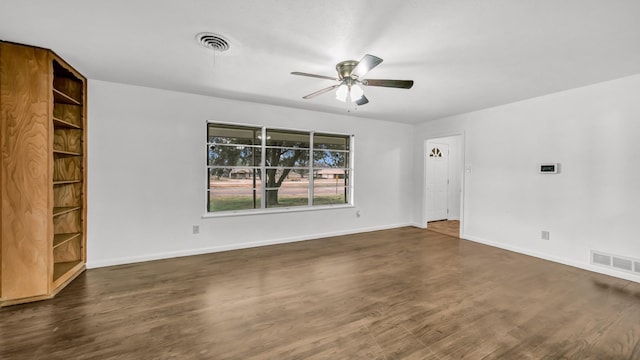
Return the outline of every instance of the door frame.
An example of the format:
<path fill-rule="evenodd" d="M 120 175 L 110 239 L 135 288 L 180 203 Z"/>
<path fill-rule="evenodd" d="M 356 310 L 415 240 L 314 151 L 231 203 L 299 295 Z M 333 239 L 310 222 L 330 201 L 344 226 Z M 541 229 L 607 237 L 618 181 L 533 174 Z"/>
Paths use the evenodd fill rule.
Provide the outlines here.
<path fill-rule="evenodd" d="M 421 161 L 423 165 L 422 184 L 422 190 L 423 197 L 422 201 L 421 228 L 428 228 L 427 219 L 427 205 L 428 201 L 426 188 L 427 186 L 427 158 L 429 150 L 427 144 L 428 141 L 436 141 L 441 138 L 459 136 L 460 140 L 460 144 L 459 149 L 461 157 L 460 166 L 457 170 L 450 168 L 449 170 L 459 171 L 461 184 L 460 203 L 460 224 L 459 237 L 463 238 L 464 233 L 465 209 L 464 205 L 465 201 L 466 175 L 465 171 L 466 163 L 466 156 L 465 149 L 466 141 L 465 130 L 460 131 L 448 132 L 434 134 L 424 139 L 423 144 L 423 150 L 421 156 Z"/>

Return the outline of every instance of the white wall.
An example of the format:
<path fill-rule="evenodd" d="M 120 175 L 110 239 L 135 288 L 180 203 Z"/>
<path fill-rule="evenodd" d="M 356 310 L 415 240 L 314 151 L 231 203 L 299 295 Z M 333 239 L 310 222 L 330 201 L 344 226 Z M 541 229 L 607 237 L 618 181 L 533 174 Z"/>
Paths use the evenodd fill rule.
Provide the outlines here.
<path fill-rule="evenodd" d="M 465 166 L 471 166 L 471 173 L 465 172 L 463 237 L 469 239 L 640 282 L 639 276 L 588 265 L 590 249 L 636 258 L 640 258 L 640 243 L 635 225 L 640 217 L 640 100 L 640 74 L 620 79 L 502 106 L 423 123 L 415 128 L 414 152 L 421 153 L 424 140 L 445 133 L 465 133 Z M 556 175 L 540 175 L 536 167 L 543 162 L 557 162 L 561 164 L 561 173 Z M 417 177 L 415 193 L 422 195 L 423 160 L 414 159 Z M 415 203 L 414 219 L 420 219 L 423 213 L 422 203 Z M 539 240 L 541 229 L 550 231 L 550 241 Z"/>
<path fill-rule="evenodd" d="M 414 186 L 411 166 L 413 161 L 412 126 L 408 125 L 250 103 L 91 80 L 89 86 L 88 167 L 88 267 L 93 267 L 285 242 L 408 225 L 412 221 L 411 190 Z M 205 166 L 206 120 L 211 120 L 351 134 L 355 134 L 355 208 L 203 219 L 206 183 Z M 191 234 L 193 225 L 200 225 L 200 235 Z M 355 217 L 359 209 L 361 217 Z"/>

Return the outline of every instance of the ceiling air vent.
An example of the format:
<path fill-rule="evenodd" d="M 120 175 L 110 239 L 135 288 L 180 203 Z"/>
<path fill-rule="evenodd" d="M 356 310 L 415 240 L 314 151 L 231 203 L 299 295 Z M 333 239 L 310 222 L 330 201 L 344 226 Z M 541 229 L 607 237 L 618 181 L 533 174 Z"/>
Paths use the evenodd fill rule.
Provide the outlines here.
<path fill-rule="evenodd" d="M 220 35 L 212 33 L 204 32 L 196 35 L 196 39 L 200 45 L 206 48 L 211 49 L 215 51 L 222 52 L 229 50 L 230 46 L 229 41 Z"/>

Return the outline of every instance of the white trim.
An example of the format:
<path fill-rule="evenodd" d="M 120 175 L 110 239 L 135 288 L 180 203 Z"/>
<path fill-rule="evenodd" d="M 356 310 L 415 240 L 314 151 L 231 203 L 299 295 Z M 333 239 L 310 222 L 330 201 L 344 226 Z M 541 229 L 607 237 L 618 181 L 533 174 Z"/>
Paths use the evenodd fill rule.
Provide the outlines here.
<path fill-rule="evenodd" d="M 278 239 L 263 240 L 233 244 L 202 248 L 158 253 L 118 258 L 87 262 L 87 268 L 90 269 L 111 266 L 135 263 L 164 259 L 205 254 L 256 247 L 319 239 L 331 237 L 391 229 L 404 227 L 413 225 L 407 223 L 373 227 L 361 228 L 308 235 L 304 235 Z"/>
<path fill-rule="evenodd" d="M 518 253 L 530 256 L 581 269 L 622 279 L 635 282 L 640 283 L 640 277 L 623 271 L 617 271 L 611 270 L 585 262 L 579 262 L 535 251 L 533 251 L 515 246 L 508 245 L 465 234 L 460 236 L 460 238 L 466 240 Z"/>
<path fill-rule="evenodd" d="M 315 159 L 314 154 L 314 142 L 315 132 L 310 132 L 309 143 L 310 148 L 309 157 L 309 169 L 308 180 L 309 178 L 307 192 L 308 201 L 307 206 L 313 206 L 314 195 L 315 193 L 314 163 Z"/>
<path fill-rule="evenodd" d="M 330 135 L 351 136 L 355 136 L 354 134 L 335 132 L 331 131 L 317 130 L 303 129 L 283 127 L 271 126 L 261 125 L 251 124 L 253 123 L 234 122 L 220 121 L 208 119 L 206 121 L 206 125 L 210 124 L 217 124 L 233 126 L 243 126 L 257 128 L 263 128 L 271 130 L 282 131 L 303 132 L 307 133 L 312 132 L 319 133 L 322 135 Z M 208 131 L 206 134 L 208 135 Z M 264 139 L 264 133 L 263 136 Z"/>
<path fill-rule="evenodd" d="M 336 204 L 334 205 L 326 205 L 304 206 L 287 207 L 277 208 L 255 209 L 228 211 L 212 212 L 201 215 L 201 219 L 212 218 L 242 216 L 271 214 L 297 212 L 310 211 L 336 209 L 353 208 L 356 206 L 352 204 Z"/>
<path fill-rule="evenodd" d="M 261 196 L 261 210 L 266 208 L 266 192 L 267 192 L 265 180 L 267 180 L 266 169 L 266 150 L 267 134 L 266 136 L 267 129 L 264 125 L 261 129 L 261 161 L 260 166 Z M 208 206 L 205 214 L 210 213 L 210 209 Z"/>

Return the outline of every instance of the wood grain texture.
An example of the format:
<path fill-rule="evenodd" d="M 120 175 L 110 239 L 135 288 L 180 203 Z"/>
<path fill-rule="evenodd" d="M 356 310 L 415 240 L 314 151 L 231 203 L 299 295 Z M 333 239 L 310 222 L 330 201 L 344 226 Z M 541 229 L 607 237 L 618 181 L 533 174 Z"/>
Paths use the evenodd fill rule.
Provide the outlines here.
<path fill-rule="evenodd" d="M 65 69 L 58 63 L 54 61 L 54 71 L 53 88 L 63 94 L 69 97 L 79 104 L 83 104 L 83 83 L 77 79 L 72 78 L 73 75 Z"/>
<path fill-rule="evenodd" d="M 429 230 L 455 237 L 459 237 L 460 231 L 460 221 L 456 220 L 446 220 L 444 221 L 438 221 L 428 222 L 427 226 L 428 230 Z"/>
<path fill-rule="evenodd" d="M 76 127 L 81 128 L 83 127 L 82 118 L 82 106 L 64 104 L 58 103 L 54 103 L 53 118 L 59 119 Z"/>
<path fill-rule="evenodd" d="M 54 150 L 60 150 L 74 153 L 83 154 L 82 142 L 82 138 L 83 132 L 79 129 L 57 128 L 54 130 L 53 145 Z"/>
<path fill-rule="evenodd" d="M 55 153 L 53 160 L 53 180 L 74 180 L 83 179 L 84 174 L 82 168 L 83 160 L 81 156 L 77 156 Z"/>
<path fill-rule="evenodd" d="M 82 192 L 82 183 L 73 183 L 71 184 L 66 184 L 58 185 L 53 187 L 54 207 L 62 207 L 81 206 L 83 205 Z"/>
<path fill-rule="evenodd" d="M 51 64 L 48 52 L 42 50 L 14 44 L 0 43 L 2 50 L 0 60 L 1 81 L 0 88 L 0 101 L 2 108 L 0 112 L 0 147 L 1 151 L 0 160 L 1 173 L 0 186 L 0 194 L 2 210 L 1 228 L 2 254 L 2 270 L 1 297 L 7 299 L 40 295 L 48 292 L 50 283 L 48 278 L 51 255 L 47 250 L 51 241 L 47 236 L 50 231 L 48 219 L 50 212 L 50 161 L 49 142 L 50 70 Z"/>
<path fill-rule="evenodd" d="M 601 275 L 416 228 L 403 228 L 310 241 L 88 270 L 52 300 L 0 309 L 0 358 L 25 359 L 413 359 L 640 359 L 640 284 Z"/>
<path fill-rule="evenodd" d="M 53 84 L 53 88 L 70 97 L 80 104 L 86 104 L 86 92 L 85 85 L 86 79 L 78 72 L 63 60 L 55 54 L 53 54 L 53 71 L 54 75 Z"/>
<path fill-rule="evenodd" d="M 82 209 L 78 207 L 67 207 L 68 210 L 75 209 L 60 215 L 53 217 L 53 233 L 56 234 L 63 233 L 67 233 L 82 232 L 81 215 Z"/>
<path fill-rule="evenodd" d="M 78 236 L 54 248 L 53 251 L 54 263 L 67 262 L 78 261 L 82 259 L 82 237 Z"/>

